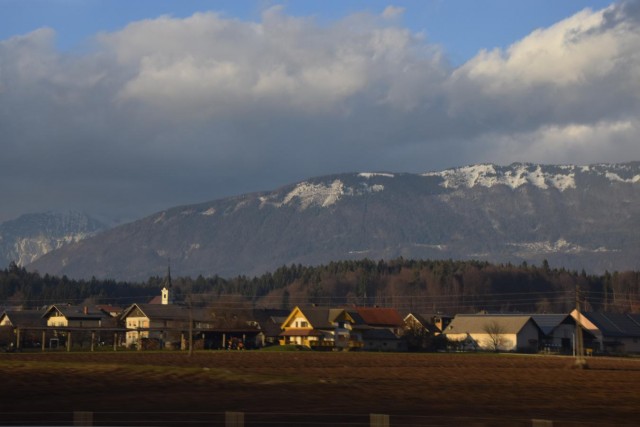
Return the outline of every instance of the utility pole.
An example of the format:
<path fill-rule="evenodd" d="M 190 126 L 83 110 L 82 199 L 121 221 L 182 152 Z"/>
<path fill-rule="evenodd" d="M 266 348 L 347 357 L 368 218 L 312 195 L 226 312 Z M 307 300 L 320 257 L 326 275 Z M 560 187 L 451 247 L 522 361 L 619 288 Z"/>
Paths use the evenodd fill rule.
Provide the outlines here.
<path fill-rule="evenodd" d="M 191 289 L 188 298 L 189 322 L 189 327 L 188 356 L 191 357 L 193 353 L 193 319 L 192 306 L 192 302 Z"/>
<path fill-rule="evenodd" d="M 582 332 L 581 319 L 580 292 L 579 286 L 576 286 L 575 300 L 576 304 L 576 318 L 575 341 L 576 356 L 575 363 L 575 367 L 579 369 L 584 369 L 588 367 L 584 354 L 583 336 Z"/>

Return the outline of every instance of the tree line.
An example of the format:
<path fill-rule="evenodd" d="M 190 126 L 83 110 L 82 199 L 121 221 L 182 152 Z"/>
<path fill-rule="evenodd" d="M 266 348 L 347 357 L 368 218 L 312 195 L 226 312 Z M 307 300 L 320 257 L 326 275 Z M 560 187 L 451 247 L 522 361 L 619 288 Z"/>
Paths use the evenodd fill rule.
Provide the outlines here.
<path fill-rule="evenodd" d="M 585 311 L 640 312 L 640 272 L 633 271 L 593 274 L 549 267 L 546 261 L 539 266 L 525 264 L 494 264 L 478 261 L 397 259 L 376 261 L 367 259 L 338 261 L 318 266 L 288 265 L 259 276 L 224 278 L 217 276 L 177 277 L 173 279 L 172 293 L 175 301 L 188 301 L 196 305 L 218 307 L 264 307 L 289 309 L 296 305 L 342 306 L 346 305 L 394 307 L 404 311 L 437 312 L 452 314 L 477 312 L 483 310 L 490 312 L 568 312 L 576 306 L 576 292 Z M 12 263 L 0 273 L 0 304 L 7 306 L 40 307 L 52 303 L 128 305 L 133 302 L 145 302 L 158 294 L 165 278 L 158 276 L 151 277 L 144 283 L 96 279 L 82 280 L 38 274 Z"/>

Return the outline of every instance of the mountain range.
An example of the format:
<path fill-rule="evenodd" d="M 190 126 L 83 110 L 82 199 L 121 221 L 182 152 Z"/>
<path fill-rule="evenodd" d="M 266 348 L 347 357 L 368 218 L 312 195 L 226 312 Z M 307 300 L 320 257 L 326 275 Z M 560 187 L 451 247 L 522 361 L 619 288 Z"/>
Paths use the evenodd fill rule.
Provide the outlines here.
<path fill-rule="evenodd" d="M 31 263 L 43 255 L 64 245 L 82 240 L 108 228 L 105 224 L 84 213 L 69 211 L 71 212 L 50 212 L 25 214 L 15 219 L 0 223 L 0 264 L 7 265 L 12 262 L 23 266 Z"/>
<path fill-rule="evenodd" d="M 213 276 L 256 275 L 289 264 L 315 265 L 335 260 L 368 258 L 373 260 L 394 258 L 469 259 L 517 263 L 541 263 L 546 259 L 551 266 L 597 272 L 640 268 L 640 162 L 619 164 L 601 164 L 585 166 L 520 164 L 505 166 L 482 164 L 420 174 L 402 173 L 349 173 L 313 178 L 271 191 L 241 195 L 194 205 L 175 207 L 64 246 L 39 258 L 27 267 L 32 270 L 77 278 L 99 277 L 126 280 L 145 280 L 150 276 L 163 275 L 169 259 L 173 271 L 182 276 Z"/>

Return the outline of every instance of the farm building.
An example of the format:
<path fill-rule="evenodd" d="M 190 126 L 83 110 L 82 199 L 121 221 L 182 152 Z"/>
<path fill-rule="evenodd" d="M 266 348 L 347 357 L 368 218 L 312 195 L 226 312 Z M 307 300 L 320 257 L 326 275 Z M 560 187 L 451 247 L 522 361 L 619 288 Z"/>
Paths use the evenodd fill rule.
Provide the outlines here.
<path fill-rule="evenodd" d="M 537 352 L 542 332 L 530 315 L 497 315 L 477 314 L 475 315 L 456 315 L 444 332 L 447 338 L 458 345 L 459 349 L 468 350 L 502 351 Z"/>
<path fill-rule="evenodd" d="M 594 351 L 609 353 L 640 353 L 640 314 L 630 314 L 599 312 L 581 312 L 578 316 L 578 312 L 575 310 L 570 314 L 574 319 L 578 319 L 584 330 L 589 332 L 593 337 L 593 342 L 592 346 Z M 585 349 L 590 346 L 585 342 Z"/>

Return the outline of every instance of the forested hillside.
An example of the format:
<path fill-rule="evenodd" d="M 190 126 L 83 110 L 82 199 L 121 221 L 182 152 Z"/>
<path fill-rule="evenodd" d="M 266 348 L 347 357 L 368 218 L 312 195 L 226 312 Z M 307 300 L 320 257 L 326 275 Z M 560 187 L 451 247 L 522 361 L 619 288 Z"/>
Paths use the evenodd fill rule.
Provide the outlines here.
<path fill-rule="evenodd" d="M 256 277 L 240 276 L 228 279 L 217 277 L 173 277 L 173 294 L 176 301 L 186 301 L 188 294 L 194 304 L 223 308 L 258 306 L 262 307 L 285 308 L 306 304 L 329 305 L 375 305 L 398 308 L 403 311 L 436 311 L 453 314 L 484 310 L 496 312 L 566 312 L 575 307 L 576 288 L 580 288 L 580 298 L 586 310 L 601 310 L 621 312 L 640 312 L 640 273 L 635 271 L 618 272 L 595 275 L 561 269 L 550 269 L 545 261 L 541 266 L 504 264 L 498 265 L 475 261 L 450 261 L 408 260 L 399 258 L 391 261 L 342 261 L 314 267 L 298 265 L 284 266 L 272 272 Z M 71 280 L 66 277 L 42 276 L 12 264 L 6 270 L 0 270 L 0 304 L 7 306 L 39 307 L 50 303 L 96 303 L 124 305 L 134 302 L 145 302 L 158 294 L 164 277 L 151 277 L 144 283 L 118 282 L 107 280 Z"/>
<path fill-rule="evenodd" d="M 135 302 L 143 301 L 150 295 L 155 296 L 160 288 L 160 279 L 151 278 L 147 284 L 120 282 L 109 280 L 71 280 L 65 276 L 59 277 L 47 275 L 42 276 L 36 272 L 30 272 L 13 262 L 5 269 L 0 271 L 0 307 L 6 306 L 28 308 L 39 308 L 53 303 L 88 304 L 104 304 L 125 305 Z"/>

